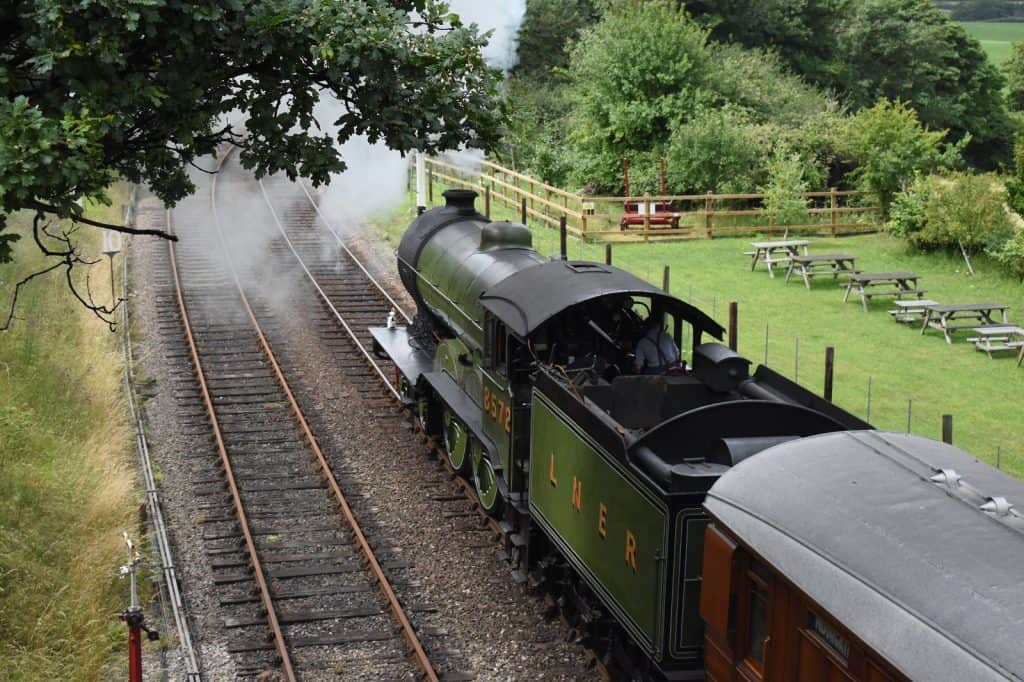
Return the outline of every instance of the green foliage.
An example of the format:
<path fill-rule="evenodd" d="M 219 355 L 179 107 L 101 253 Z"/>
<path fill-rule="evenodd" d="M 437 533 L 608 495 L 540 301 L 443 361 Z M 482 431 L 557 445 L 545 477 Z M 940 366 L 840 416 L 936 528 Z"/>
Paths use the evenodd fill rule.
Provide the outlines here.
<path fill-rule="evenodd" d="M 639 187 L 656 191 L 657 163 L 660 156 L 669 157 L 670 192 L 701 192 L 727 188 L 749 192 L 756 183 L 771 134 L 793 138 L 793 148 L 805 148 L 799 140 L 803 125 L 833 108 L 827 97 L 787 70 L 781 59 L 773 53 L 707 42 L 707 32 L 672 2 L 659 1 L 643 3 L 613 2 L 600 22 L 583 33 L 572 51 L 567 75 L 573 95 L 570 125 L 575 183 L 608 192 L 621 189 L 621 159 L 629 158 Z M 815 178 L 824 173 L 816 156 L 805 155 L 813 163 Z"/>
<path fill-rule="evenodd" d="M 767 163 L 768 183 L 758 189 L 764 196 L 764 205 L 766 212 L 776 225 L 798 225 L 807 222 L 808 199 L 803 194 L 809 190 L 804 174 L 804 162 L 800 155 L 783 145 L 775 149 Z"/>
<path fill-rule="evenodd" d="M 925 211 L 925 227 L 911 240 L 920 245 L 962 249 L 969 255 L 981 249 L 999 249 L 1011 235 L 1011 226 L 1006 209 L 1006 191 L 996 177 L 988 174 L 952 173 L 935 184 L 929 197 Z"/>
<path fill-rule="evenodd" d="M 1009 60 L 1002 66 L 1007 82 L 1007 101 L 1010 108 L 1015 111 L 1024 111 L 1024 42 L 1015 42 L 1012 46 L 1012 54 Z"/>
<path fill-rule="evenodd" d="M 933 185 L 938 176 L 916 174 L 905 190 L 896 196 L 890 208 L 888 228 L 895 235 L 912 241 L 924 228 L 926 223 L 926 212 Z"/>
<path fill-rule="evenodd" d="M 742 110 L 734 107 L 703 110 L 689 120 L 680 124 L 672 134 L 667 154 L 667 180 L 673 192 L 690 194 L 707 192 L 728 193 L 749 192 L 754 186 L 762 168 L 764 152 L 764 140 L 759 138 L 759 132 Z"/>
<path fill-rule="evenodd" d="M 1013 236 L 1004 242 L 1002 246 L 991 250 L 993 256 L 1007 271 L 1011 273 L 1024 283 L 1024 227 L 1018 225 L 1014 231 Z"/>
<path fill-rule="evenodd" d="M 703 106 L 711 104 L 710 95 L 701 85 L 704 75 L 712 66 L 706 42 L 706 32 L 669 2 L 655 1 L 613 9 L 597 24 L 584 32 L 570 56 L 569 76 L 573 92 L 573 139 L 580 153 L 579 179 L 583 183 L 595 179 L 608 187 L 620 187 L 615 169 L 623 158 L 639 152 L 658 154 L 669 137 L 676 121 L 687 118 Z"/>
<path fill-rule="evenodd" d="M 948 129 L 952 140 L 973 138 L 965 153 L 972 162 L 985 168 L 1007 161 L 1008 142 L 1012 133 L 1002 93 L 1004 82 L 1002 75 L 988 60 L 978 41 L 927 0 L 864 0 L 853 5 L 837 36 L 838 60 L 844 66 L 840 84 L 841 98 L 855 108 L 872 106 L 879 98 L 905 101 L 911 104 L 924 124 L 933 129 Z"/>
<path fill-rule="evenodd" d="M 770 48 L 776 51 L 789 67 L 815 83 L 827 86 L 834 86 L 836 78 L 835 42 L 827 37 L 836 34 L 837 26 L 849 9 L 852 0 L 685 0 L 686 8 L 700 23 L 710 29 L 712 37 L 721 42 L 735 42 L 750 48 Z"/>
<path fill-rule="evenodd" d="M 335 122 L 338 143 L 358 134 L 400 150 L 441 150 L 468 143 L 487 146 L 496 142 L 502 117 L 497 96 L 498 73 L 484 65 L 479 50 L 484 38 L 460 25 L 439 0 L 248 0 L 183 3 L 154 0 L 97 0 L 81 3 L 41 0 L 33 3 L 6 3 L 0 9 L 5 48 L 0 53 L 0 213 L 44 205 L 60 215 L 79 215 L 78 198 L 99 198 L 115 176 L 149 184 L 162 199 L 173 203 L 193 190 L 185 169 L 198 156 L 212 153 L 221 142 L 238 138 L 225 119 L 235 111 L 248 117 L 242 162 L 260 175 L 277 171 L 304 175 L 319 183 L 346 167 L 330 134 L 317 130 L 313 109 L 323 90 L 347 105 Z M 0 260 L 10 257 L 8 240 L 0 241 Z M 423 23 L 413 27 L 407 11 L 416 9 Z"/>
<path fill-rule="evenodd" d="M 946 131 L 929 131 L 919 122 L 916 112 L 903 103 L 880 100 L 875 106 L 862 110 L 848 119 L 842 133 L 843 151 L 846 159 L 857 164 L 849 176 L 863 189 L 878 194 L 883 217 L 887 218 L 894 197 L 906 184 L 917 170 L 927 172 L 942 166 L 954 166 L 959 162 L 960 145 L 943 145 Z"/>
<path fill-rule="evenodd" d="M 1015 138 L 1013 157 L 1013 166 L 1011 174 L 1006 179 L 1006 186 L 1008 197 L 1008 202 L 1011 208 L 1019 214 L 1024 215 L 1024 136 L 1018 134 Z"/>
<path fill-rule="evenodd" d="M 513 70 L 513 76 L 542 80 L 550 78 L 555 70 L 566 66 L 568 62 L 567 45 L 577 38 L 581 30 L 597 21 L 599 14 L 591 0 L 527 0 L 526 11 L 518 36 L 517 63 Z"/>

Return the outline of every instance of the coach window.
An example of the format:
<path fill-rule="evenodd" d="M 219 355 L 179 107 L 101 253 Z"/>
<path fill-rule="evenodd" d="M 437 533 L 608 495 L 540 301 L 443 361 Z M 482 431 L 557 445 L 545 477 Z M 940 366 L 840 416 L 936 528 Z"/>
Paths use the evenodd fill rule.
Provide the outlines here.
<path fill-rule="evenodd" d="M 769 615 L 769 592 L 768 587 L 769 575 L 766 567 L 758 561 L 751 559 L 745 573 L 746 581 L 745 593 L 743 597 L 746 615 L 745 622 L 745 635 L 742 639 L 745 651 L 744 660 L 750 671 L 754 673 L 757 679 L 764 678 L 766 662 L 766 651 L 769 641 L 768 633 Z"/>

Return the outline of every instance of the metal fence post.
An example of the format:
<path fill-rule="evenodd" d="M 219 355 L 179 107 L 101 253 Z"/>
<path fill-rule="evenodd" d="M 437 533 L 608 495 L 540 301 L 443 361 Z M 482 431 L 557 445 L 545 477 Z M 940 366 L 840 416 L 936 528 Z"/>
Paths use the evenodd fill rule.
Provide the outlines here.
<path fill-rule="evenodd" d="M 738 303 L 734 301 L 729 303 L 728 310 L 728 347 L 736 352 L 738 348 Z"/>
<path fill-rule="evenodd" d="M 608 265 L 612 265 L 612 244 L 606 244 L 605 249 L 605 263 Z"/>
<path fill-rule="evenodd" d="M 833 389 L 835 348 L 830 346 L 826 348 L 825 365 L 824 392 L 824 398 L 830 402 L 833 400 Z"/>
<path fill-rule="evenodd" d="M 942 417 L 942 441 L 947 444 L 953 444 L 953 415 L 949 414 L 944 414 Z"/>
<path fill-rule="evenodd" d="M 567 260 L 567 217 L 563 214 L 560 219 L 559 223 L 560 245 L 560 256 L 563 261 Z"/>

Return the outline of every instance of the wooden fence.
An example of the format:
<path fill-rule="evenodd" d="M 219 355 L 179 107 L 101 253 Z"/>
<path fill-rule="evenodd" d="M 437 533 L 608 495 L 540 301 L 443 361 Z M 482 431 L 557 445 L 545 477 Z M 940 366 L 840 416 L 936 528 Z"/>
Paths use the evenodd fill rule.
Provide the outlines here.
<path fill-rule="evenodd" d="M 803 193 L 808 202 L 807 221 L 801 224 L 777 225 L 770 219 L 763 206 L 764 194 L 647 195 L 627 197 L 583 196 L 546 184 L 529 176 L 485 160 L 469 167 L 429 157 L 426 161 L 428 203 L 435 203 L 434 183 L 476 189 L 483 197 L 485 214 L 489 216 L 492 202 L 499 202 L 520 212 L 523 219 L 537 221 L 557 229 L 564 216 L 568 233 L 586 242 L 647 242 L 735 236 L 758 233 L 851 234 L 875 231 L 878 227 L 879 207 L 866 204 L 871 197 L 864 192 L 831 190 Z M 623 226 L 624 208 L 628 202 L 635 207 L 670 206 L 670 211 L 645 212 L 642 208 L 629 214 L 634 224 Z M 670 221 L 679 227 L 668 226 Z"/>

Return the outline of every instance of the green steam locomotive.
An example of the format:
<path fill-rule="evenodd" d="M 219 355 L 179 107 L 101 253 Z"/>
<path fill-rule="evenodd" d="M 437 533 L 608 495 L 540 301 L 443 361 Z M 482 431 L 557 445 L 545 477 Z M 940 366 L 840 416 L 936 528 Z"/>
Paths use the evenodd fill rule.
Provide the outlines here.
<path fill-rule="evenodd" d="M 372 328 L 376 352 L 395 363 L 404 399 L 427 431 L 444 444 L 451 465 L 474 484 L 482 505 L 509 529 L 509 557 L 518 576 L 562 582 L 562 594 L 573 602 L 583 629 L 636 666 L 627 673 L 678 679 L 703 679 L 704 626 L 700 612 L 702 558 L 708 517 L 703 507 L 707 490 L 734 465 L 768 447 L 818 434 L 871 428 L 867 424 L 762 365 L 751 374 L 750 362 L 720 343 L 724 329 L 699 309 L 618 268 L 598 263 L 547 259 L 531 248 L 531 233 L 524 225 L 490 221 L 474 209 L 474 191 L 445 191 L 446 205 L 423 213 L 409 227 L 397 251 L 399 275 L 419 308 L 412 325 Z M 636 346 L 651 328 L 671 337 L 680 355 L 655 374 L 635 365 Z"/>

